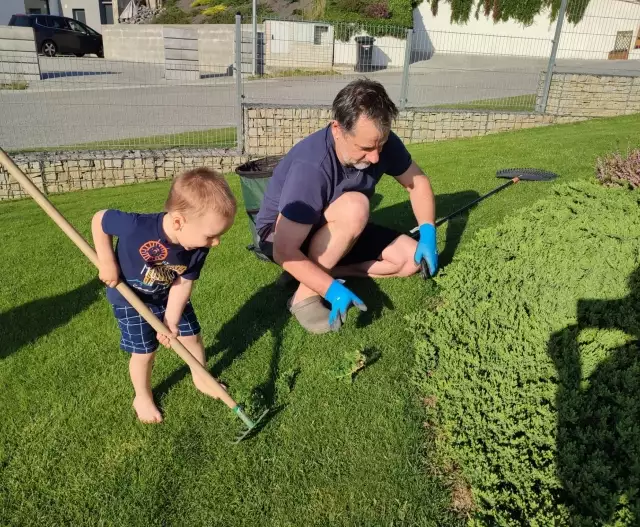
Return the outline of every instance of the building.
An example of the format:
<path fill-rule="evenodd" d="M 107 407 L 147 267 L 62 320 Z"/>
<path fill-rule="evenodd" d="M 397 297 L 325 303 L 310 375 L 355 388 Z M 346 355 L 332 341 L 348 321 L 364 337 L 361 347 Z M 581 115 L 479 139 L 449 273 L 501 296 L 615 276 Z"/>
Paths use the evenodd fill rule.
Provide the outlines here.
<path fill-rule="evenodd" d="M 412 49 L 426 58 L 438 53 L 504 55 L 531 57 L 549 57 L 555 30 L 555 21 L 550 20 L 548 9 L 543 10 L 529 26 L 513 21 L 495 23 L 481 13 L 477 19 L 472 15 L 466 24 L 451 23 L 451 7 L 448 2 L 440 1 L 437 15 L 432 15 L 430 2 L 424 1 L 414 11 L 414 32 Z M 630 0 L 590 0 L 583 17 L 576 25 L 565 20 L 557 54 L 559 59 L 640 59 L 640 1 Z"/>
<path fill-rule="evenodd" d="M 118 0 L 0 0 L 0 25 L 6 25 L 13 14 L 23 13 L 30 14 L 47 14 L 64 16 L 76 19 L 86 24 L 100 33 L 103 25 L 113 24 L 117 17 L 113 15 L 115 10 L 120 8 L 120 12 L 124 6 L 118 6 Z M 125 3 L 120 0 L 120 4 Z"/>

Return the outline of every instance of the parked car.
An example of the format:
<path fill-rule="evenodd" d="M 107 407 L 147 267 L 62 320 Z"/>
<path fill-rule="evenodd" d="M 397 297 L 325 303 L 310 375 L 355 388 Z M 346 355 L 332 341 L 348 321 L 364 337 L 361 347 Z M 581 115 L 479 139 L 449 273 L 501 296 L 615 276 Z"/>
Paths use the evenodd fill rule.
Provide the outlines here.
<path fill-rule="evenodd" d="M 38 14 L 34 15 L 16 14 L 11 17 L 9 26 L 33 27 L 38 52 L 50 57 L 60 54 L 73 54 L 79 57 L 89 54 L 95 54 L 102 59 L 104 55 L 103 40 L 100 34 L 86 25 L 74 19 L 58 16 Z"/>

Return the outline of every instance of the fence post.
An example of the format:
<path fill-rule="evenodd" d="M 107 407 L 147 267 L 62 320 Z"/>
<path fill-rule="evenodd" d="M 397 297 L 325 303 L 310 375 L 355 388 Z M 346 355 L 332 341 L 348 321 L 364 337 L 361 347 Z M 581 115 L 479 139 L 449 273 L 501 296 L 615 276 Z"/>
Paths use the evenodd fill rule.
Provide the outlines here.
<path fill-rule="evenodd" d="M 237 149 L 241 155 L 244 151 L 243 120 L 243 104 L 242 81 L 242 30 L 241 15 L 237 12 L 235 20 L 235 63 L 236 85 L 236 119 L 237 123 L 236 127 Z"/>
<path fill-rule="evenodd" d="M 541 99 L 538 100 L 536 111 L 540 113 L 546 112 L 547 103 L 550 89 L 551 82 L 555 66 L 556 56 L 562 32 L 562 28 L 567 7 L 568 0 L 561 0 L 561 3 L 556 24 L 554 38 L 552 42 L 552 48 L 545 76 L 545 80 Z"/>
<path fill-rule="evenodd" d="M 406 36 L 405 54 L 404 61 L 402 79 L 399 110 L 404 110 L 408 102 L 409 69 L 411 60 L 413 29 L 407 29 Z"/>
<path fill-rule="evenodd" d="M 252 5 L 252 73 L 254 76 L 258 74 L 257 67 L 257 10 L 257 0 L 253 0 Z"/>

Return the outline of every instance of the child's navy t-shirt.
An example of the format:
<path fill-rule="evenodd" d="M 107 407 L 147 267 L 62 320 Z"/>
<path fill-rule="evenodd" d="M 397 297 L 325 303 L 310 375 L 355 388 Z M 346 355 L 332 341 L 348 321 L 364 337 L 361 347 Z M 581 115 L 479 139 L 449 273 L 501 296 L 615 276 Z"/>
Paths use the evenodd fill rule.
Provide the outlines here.
<path fill-rule="evenodd" d="M 167 239 L 162 226 L 165 213 L 147 214 L 128 213 L 116 210 L 107 210 L 103 216 L 102 225 L 104 233 L 118 237 L 115 252 L 120 270 L 121 278 L 132 288 L 145 303 L 162 305 L 166 303 L 170 287 L 179 276 L 191 280 L 197 279 L 210 249 L 202 248 L 187 250 L 180 245 L 174 244 Z M 122 306 L 130 305 L 115 288 L 107 288 L 107 298 L 113 305 Z"/>

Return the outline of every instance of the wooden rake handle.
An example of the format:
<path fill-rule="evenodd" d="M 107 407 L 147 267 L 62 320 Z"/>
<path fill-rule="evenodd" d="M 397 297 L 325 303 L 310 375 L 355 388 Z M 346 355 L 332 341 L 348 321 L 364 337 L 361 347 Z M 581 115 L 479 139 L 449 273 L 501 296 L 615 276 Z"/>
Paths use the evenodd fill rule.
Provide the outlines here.
<path fill-rule="evenodd" d="M 0 148 L 0 163 L 9 173 L 57 225 L 75 244 L 94 265 L 98 268 L 98 258 L 95 251 L 78 232 L 9 157 L 4 150 Z M 171 347 L 183 360 L 199 378 L 205 382 L 208 395 L 222 400 L 229 408 L 234 409 L 238 406 L 228 393 L 198 361 L 177 338 L 171 337 Z M 122 295 L 136 310 L 158 333 L 170 335 L 171 331 L 166 327 L 140 299 L 126 283 L 121 282 L 115 287 Z"/>

